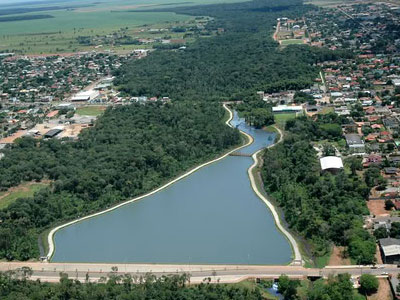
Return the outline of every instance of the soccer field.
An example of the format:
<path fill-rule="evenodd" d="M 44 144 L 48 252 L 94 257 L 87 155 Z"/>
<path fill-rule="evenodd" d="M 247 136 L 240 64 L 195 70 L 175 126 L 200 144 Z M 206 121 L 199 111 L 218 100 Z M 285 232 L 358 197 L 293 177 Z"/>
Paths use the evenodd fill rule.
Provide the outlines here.
<path fill-rule="evenodd" d="M 304 41 L 299 39 L 288 39 L 286 40 L 281 40 L 280 43 L 283 47 L 284 46 L 295 44 L 304 44 Z"/>

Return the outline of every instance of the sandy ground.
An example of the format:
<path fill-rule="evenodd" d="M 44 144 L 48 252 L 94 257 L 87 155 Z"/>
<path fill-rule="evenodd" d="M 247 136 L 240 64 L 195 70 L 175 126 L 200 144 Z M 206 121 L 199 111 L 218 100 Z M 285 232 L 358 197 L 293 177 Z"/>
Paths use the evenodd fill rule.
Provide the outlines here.
<path fill-rule="evenodd" d="M 31 182 L 23 183 L 17 186 L 9 188 L 4 194 L 0 196 L 0 200 L 6 197 L 12 193 L 14 192 L 18 192 L 23 191 L 27 192 L 29 191 L 29 187 L 33 184 L 44 183 L 50 183 L 50 180 L 43 180 L 40 182 Z"/>
<path fill-rule="evenodd" d="M 12 135 L 4 138 L 0 139 L 0 144 L 9 144 L 13 143 L 16 139 L 22 137 L 28 131 L 24 130 L 20 130 L 18 131 Z"/>
<path fill-rule="evenodd" d="M 343 265 L 351 265 L 350 259 L 348 258 L 344 258 L 343 256 L 343 252 L 345 249 L 345 247 L 334 246 L 333 248 L 331 257 L 330 257 L 328 265 L 330 266 Z"/>
<path fill-rule="evenodd" d="M 370 200 L 372 201 L 367 201 L 367 206 L 369 210 L 371 213 L 372 214 L 376 216 L 386 216 L 390 215 L 390 212 L 386 210 L 385 209 L 385 200 Z"/>
<path fill-rule="evenodd" d="M 367 297 L 368 300 L 389 300 L 393 299 L 388 279 L 382 278 L 380 278 L 379 281 L 379 288 L 377 292 L 377 293 Z"/>
<path fill-rule="evenodd" d="M 59 135 L 62 137 L 67 137 L 76 138 L 82 130 L 83 129 L 88 127 L 88 125 L 84 124 L 73 124 L 65 127 L 63 132 Z"/>
<path fill-rule="evenodd" d="M 276 29 L 273 35 L 273 38 L 274 40 L 279 42 L 278 39 L 278 34 L 280 26 L 280 21 L 278 21 L 276 27 Z"/>
<path fill-rule="evenodd" d="M 377 263 L 378 264 L 383 264 L 383 263 L 380 251 L 380 248 L 377 244 L 376 249 L 377 249 L 376 251 L 376 255 L 375 255 Z"/>

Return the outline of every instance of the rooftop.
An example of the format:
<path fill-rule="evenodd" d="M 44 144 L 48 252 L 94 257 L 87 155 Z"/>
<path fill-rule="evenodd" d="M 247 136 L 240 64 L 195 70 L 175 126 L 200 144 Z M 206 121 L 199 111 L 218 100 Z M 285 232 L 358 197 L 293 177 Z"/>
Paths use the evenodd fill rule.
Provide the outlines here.
<path fill-rule="evenodd" d="M 332 169 L 339 169 L 343 168 L 343 163 L 341 158 L 340 157 L 332 156 L 328 156 L 320 158 L 321 170 Z"/>

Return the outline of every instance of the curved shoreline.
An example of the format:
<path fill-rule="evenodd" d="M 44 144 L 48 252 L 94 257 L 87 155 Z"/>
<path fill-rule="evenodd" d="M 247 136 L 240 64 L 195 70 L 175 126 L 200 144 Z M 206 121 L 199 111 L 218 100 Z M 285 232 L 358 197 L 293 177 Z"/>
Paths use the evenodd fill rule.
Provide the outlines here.
<path fill-rule="evenodd" d="M 52 229 L 49 233 L 47 238 L 49 249 L 46 258 L 47 261 L 50 261 L 55 252 L 54 236 L 57 231 L 63 228 L 71 225 L 99 215 L 107 213 L 123 206 L 134 202 L 154 194 L 162 190 L 193 173 L 202 168 L 208 165 L 223 159 L 232 153 L 240 149 L 248 146 L 252 144 L 254 140 L 253 137 L 248 134 L 241 131 L 248 139 L 247 143 L 231 150 L 227 152 L 221 156 L 215 159 L 202 164 L 195 167 L 187 172 L 172 180 L 168 182 L 162 186 L 148 193 L 126 201 L 105 210 L 82 217 L 69 222 L 58 226 Z M 233 113 L 224 102 L 223 106 L 229 113 L 229 119 L 224 123 L 231 127 L 233 126 L 229 123 L 233 118 Z"/>
<path fill-rule="evenodd" d="M 259 162 L 257 155 L 266 149 L 271 148 L 283 141 L 283 133 L 278 127 L 274 126 L 275 129 L 279 132 L 280 136 L 278 141 L 270 145 L 265 148 L 259 150 L 252 155 L 254 162 L 248 170 L 248 174 L 251 184 L 252 188 L 258 197 L 266 204 L 274 218 L 275 224 L 277 227 L 288 240 L 292 248 L 294 255 L 293 259 L 292 264 L 298 264 L 302 265 L 302 259 L 300 251 L 297 242 L 294 238 L 284 227 L 281 223 L 279 216 L 274 206 L 259 190 L 256 183 L 253 173 L 253 169 L 258 166 Z"/>
<path fill-rule="evenodd" d="M 126 201 L 105 210 L 80 218 L 74 220 L 56 227 L 51 230 L 48 235 L 48 240 L 49 250 L 47 256 L 47 261 L 50 261 L 55 252 L 54 236 L 57 231 L 63 228 L 99 215 L 104 214 L 154 194 L 162 190 L 208 165 L 223 159 L 234 152 L 252 144 L 254 140 L 252 136 L 243 131 L 239 131 L 249 140 L 244 144 L 227 152 L 220 157 L 197 166 L 187 172 L 168 182 L 162 186 L 148 193 Z M 280 138 L 277 142 L 259 150 L 252 155 L 253 163 L 248 170 L 248 173 L 252 189 L 256 194 L 267 206 L 271 212 L 276 226 L 287 239 L 292 249 L 294 256 L 291 264 L 302 264 L 302 260 L 299 248 L 296 241 L 293 237 L 284 227 L 281 223 L 279 216 L 274 206 L 258 189 L 253 174 L 253 170 L 259 163 L 257 155 L 264 150 L 275 146 L 283 140 L 283 134 L 279 128 L 275 127 L 280 134 Z M 224 102 L 223 107 L 229 112 L 229 119 L 224 123 L 230 127 L 234 127 L 229 123 L 233 118 L 233 113 Z"/>

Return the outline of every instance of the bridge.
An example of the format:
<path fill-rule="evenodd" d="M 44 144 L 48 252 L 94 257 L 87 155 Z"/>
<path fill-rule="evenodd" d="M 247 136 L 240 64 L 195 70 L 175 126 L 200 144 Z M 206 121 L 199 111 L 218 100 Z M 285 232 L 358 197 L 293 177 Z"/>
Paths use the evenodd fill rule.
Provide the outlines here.
<path fill-rule="evenodd" d="M 288 265 L 284 266 L 242 265 L 215 265 L 181 264 L 177 265 L 169 264 L 127 264 L 117 263 L 113 264 L 107 263 L 62 263 L 18 262 L 0 262 L 0 271 L 8 271 L 21 269 L 23 267 L 27 267 L 31 268 L 33 272 L 29 279 L 33 280 L 40 279 L 41 281 L 54 282 L 58 282 L 60 277 L 60 273 L 66 273 L 70 278 L 79 280 L 83 282 L 88 278 L 93 282 L 107 276 L 111 273 L 119 275 L 129 274 L 132 276 L 142 276 L 148 273 L 151 273 L 157 276 L 188 273 L 191 275 L 190 283 L 200 283 L 206 278 L 210 278 L 211 282 L 228 283 L 233 283 L 252 278 L 265 278 L 274 279 L 284 274 L 292 278 L 300 279 L 309 277 L 316 278 L 322 277 L 326 278 L 330 275 L 336 275 L 342 273 L 348 273 L 354 276 L 359 276 L 363 274 L 370 274 L 382 277 L 387 277 L 389 273 L 396 277 L 400 270 L 396 265 L 388 265 L 364 266 L 360 265 L 344 266 L 330 266 L 322 269 L 312 268 L 305 268 L 301 266 Z"/>
<path fill-rule="evenodd" d="M 230 156 L 235 156 L 248 157 L 252 157 L 252 156 L 251 154 L 247 154 L 239 152 L 233 152 L 228 155 Z"/>

